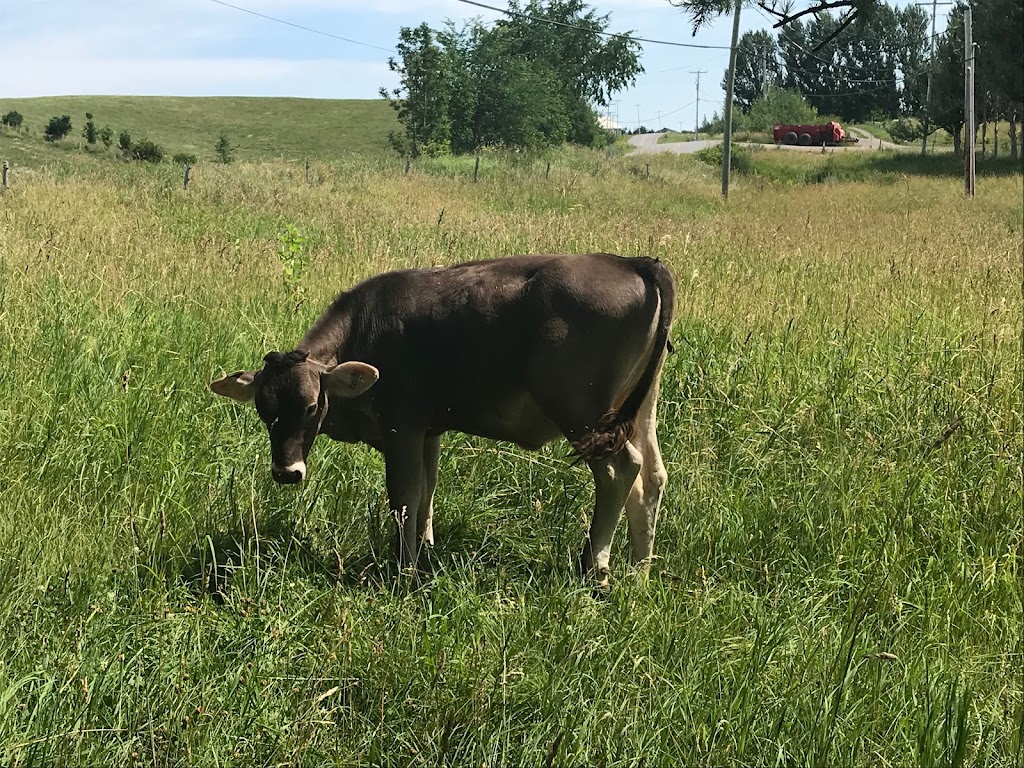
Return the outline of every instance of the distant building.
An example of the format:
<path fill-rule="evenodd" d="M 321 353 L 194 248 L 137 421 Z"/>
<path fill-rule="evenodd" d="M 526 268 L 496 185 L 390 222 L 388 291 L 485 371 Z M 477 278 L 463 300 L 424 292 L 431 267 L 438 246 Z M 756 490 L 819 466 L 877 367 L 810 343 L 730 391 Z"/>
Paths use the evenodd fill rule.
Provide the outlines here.
<path fill-rule="evenodd" d="M 598 115 L 598 123 L 601 128 L 619 134 L 623 133 L 623 128 L 614 121 L 608 115 Z"/>

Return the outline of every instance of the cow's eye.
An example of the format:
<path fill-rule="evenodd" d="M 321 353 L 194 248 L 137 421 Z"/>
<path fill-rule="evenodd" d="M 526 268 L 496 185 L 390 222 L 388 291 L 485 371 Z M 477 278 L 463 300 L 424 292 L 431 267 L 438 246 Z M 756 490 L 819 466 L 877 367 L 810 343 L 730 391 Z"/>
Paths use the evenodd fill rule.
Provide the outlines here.
<path fill-rule="evenodd" d="M 307 407 L 306 412 L 306 417 L 310 417 L 314 416 L 317 410 L 317 403 L 312 403 Z"/>

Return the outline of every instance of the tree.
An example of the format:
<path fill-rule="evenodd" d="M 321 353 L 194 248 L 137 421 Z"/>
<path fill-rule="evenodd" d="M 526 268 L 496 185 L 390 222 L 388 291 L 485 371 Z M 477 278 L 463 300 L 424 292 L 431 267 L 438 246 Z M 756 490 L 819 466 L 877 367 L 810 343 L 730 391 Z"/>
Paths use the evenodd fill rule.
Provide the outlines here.
<path fill-rule="evenodd" d="M 95 144 L 98 137 L 98 132 L 94 122 L 92 113 L 86 113 L 87 122 L 83 130 L 83 136 L 90 145 Z"/>
<path fill-rule="evenodd" d="M 71 120 L 69 116 L 65 115 L 60 117 L 55 116 L 50 119 L 44 131 L 44 137 L 47 141 L 54 142 L 64 138 L 69 134 L 72 128 Z"/>
<path fill-rule="evenodd" d="M 770 15 L 779 20 L 772 27 L 777 29 L 787 27 L 808 15 L 818 16 L 834 9 L 842 9 L 842 21 L 838 31 L 842 31 L 864 13 L 869 13 L 883 0 L 801 0 L 797 2 L 790 0 L 757 0 L 755 4 Z M 732 13 L 735 7 L 733 0 L 668 0 L 669 4 L 679 8 L 692 20 L 694 36 L 700 28 L 711 25 L 720 15 Z"/>
<path fill-rule="evenodd" d="M 98 130 L 98 137 L 106 149 L 109 149 L 112 143 L 113 137 L 113 131 L 109 126 L 105 126 Z"/>
<path fill-rule="evenodd" d="M 734 102 L 743 114 L 748 113 L 755 100 L 765 95 L 770 87 L 782 85 L 783 77 L 782 68 L 778 57 L 779 53 L 777 44 L 774 37 L 765 30 L 744 33 L 738 41 L 736 57 L 736 68 L 734 84 Z M 726 91 L 727 71 L 723 76 L 722 89 Z"/>
<path fill-rule="evenodd" d="M 24 119 L 20 112 L 14 111 L 10 111 L 0 118 L 0 122 L 5 126 L 12 128 L 16 128 L 20 127 Z"/>
<path fill-rule="evenodd" d="M 229 139 L 223 132 L 219 137 L 214 148 L 216 154 L 220 162 L 226 164 L 232 162 L 233 158 L 234 148 L 231 144 Z"/>
<path fill-rule="evenodd" d="M 449 86 L 451 57 L 446 58 L 430 27 L 424 23 L 415 28 L 402 27 L 397 46 L 398 59 L 391 57 L 388 61 L 389 69 L 399 75 L 401 86 L 390 92 L 382 88 L 380 93 L 396 111 L 398 119 L 405 129 L 403 134 L 392 133 L 389 138 L 398 153 L 417 157 L 425 147 L 436 153 L 438 147 L 449 147 L 451 139 L 451 120 L 449 116 L 448 103 L 451 95 Z"/>
<path fill-rule="evenodd" d="M 769 133 L 776 124 L 807 124 L 819 121 L 819 116 L 815 109 L 796 91 L 784 89 L 772 86 L 764 97 L 756 100 L 749 110 L 747 124 L 750 130 Z"/>
<path fill-rule="evenodd" d="M 132 137 L 128 131 L 124 130 L 119 135 L 119 149 L 126 158 L 130 155 L 133 145 Z"/>
<path fill-rule="evenodd" d="M 490 29 L 473 22 L 457 31 L 450 22 L 445 30 L 436 33 L 426 25 L 400 30 L 397 56 L 389 60 L 389 67 L 400 76 L 400 86 L 392 91 L 380 90 L 398 114 L 403 130 L 391 136 L 392 145 L 403 154 L 473 151 L 484 145 L 533 148 L 569 141 L 587 145 L 600 145 L 607 136 L 598 126 L 593 105 L 607 105 L 611 95 L 634 82 L 639 71 L 638 44 L 620 37 L 604 38 L 609 16 L 598 16 L 580 0 L 531 0 L 522 6 L 515 0 L 510 7 L 513 17 L 496 22 Z"/>

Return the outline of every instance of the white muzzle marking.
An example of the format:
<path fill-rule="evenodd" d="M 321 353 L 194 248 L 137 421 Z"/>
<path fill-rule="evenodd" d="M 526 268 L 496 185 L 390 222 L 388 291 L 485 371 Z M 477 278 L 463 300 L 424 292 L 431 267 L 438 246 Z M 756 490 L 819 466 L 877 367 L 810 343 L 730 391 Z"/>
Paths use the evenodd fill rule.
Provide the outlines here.
<path fill-rule="evenodd" d="M 283 467 L 279 467 L 275 464 L 272 463 L 272 471 L 276 474 L 292 474 L 297 472 L 300 480 L 305 478 L 306 470 L 306 466 L 305 462 L 299 461 Z"/>

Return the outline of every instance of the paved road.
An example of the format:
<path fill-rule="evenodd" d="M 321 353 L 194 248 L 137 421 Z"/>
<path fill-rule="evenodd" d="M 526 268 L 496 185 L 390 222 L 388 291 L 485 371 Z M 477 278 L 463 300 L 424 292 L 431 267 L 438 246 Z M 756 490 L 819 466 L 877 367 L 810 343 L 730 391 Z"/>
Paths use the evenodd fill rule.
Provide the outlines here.
<path fill-rule="evenodd" d="M 720 140 L 711 141 L 707 140 L 663 143 L 659 145 L 658 140 L 665 133 L 650 133 L 630 136 L 627 142 L 635 148 L 630 154 L 670 153 L 681 154 L 693 153 L 710 146 L 721 144 Z M 877 139 L 858 129 L 850 129 L 850 133 L 861 140 L 855 144 L 824 148 L 826 152 L 878 150 L 880 146 L 886 149 L 908 149 L 905 147 Z M 734 142 L 734 145 L 742 146 L 777 147 L 785 150 L 809 152 L 822 152 L 822 147 L 816 146 L 773 145 L 743 142 Z"/>

